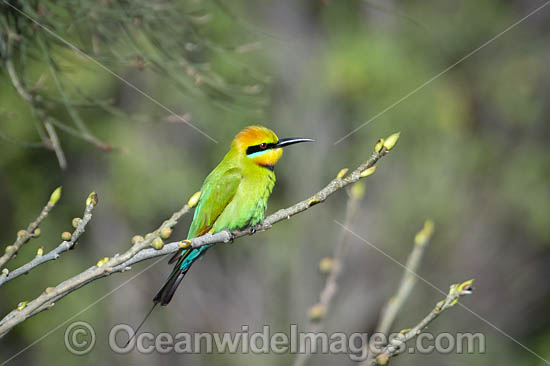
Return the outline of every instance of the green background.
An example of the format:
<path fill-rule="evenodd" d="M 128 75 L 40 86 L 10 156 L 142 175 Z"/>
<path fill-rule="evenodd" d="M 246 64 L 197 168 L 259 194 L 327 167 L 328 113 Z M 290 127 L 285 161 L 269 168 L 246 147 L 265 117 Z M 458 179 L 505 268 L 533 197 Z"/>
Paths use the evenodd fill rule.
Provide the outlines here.
<path fill-rule="evenodd" d="M 219 142 L 214 143 L 92 61 L 81 56 L 5 4 L 0 4 L 3 43 L 9 29 L 20 34 L 10 56 L 24 84 L 41 96 L 41 107 L 66 128 L 56 128 L 68 165 L 62 171 L 52 150 L 34 146 L 41 141 L 31 109 L 15 90 L 6 69 L 7 56 L 3 54 L 0 84 L 0 241 L 4 247 L 14 242 L 16 233 L 34 219 L 56 186 L 63 185 L 63 197 L 42 226 L 42 236 L 29 242 L 7 266 L 11 270 L 31 259 L 41 244 L 47 252 L 60 244 L 60 233 L 71 229 L 71 218 L 81 215 L 88 192 L 97 191 L 100 202 L 77 248 L 0 288 L 0 310 L 4 313 L 106 257 L 127 250 L 132 235 L 151 232 L 189 199 L 227 150 L 234 135 L 247 124 L 263 124 L 282 137 L 300 136 L 315 138 L 317 143 L 288 148 L 276 169 L 277 181 L 267 213 L 289 206 L 319 190 L 344 167 L 354 168 L 370 156 L 375 140 L 401 130 L 401 138 L 395 150 L 379 162 L 376 173 L 365 181 L 365 195 L 351 229 L 403 264 L 412 247 L 414 234 L 428 217 L 434 219 L 436 230 L 418 274 L 445 292 L 450 284 L 475 278 L 475 292 L 461 301 L 486 321 L 459 307 L 452 308 L 428 327 L 430 332 L 482 332 L 486 338 L 486 354 L 404 355 L 391 360 L 394 365 L 541 365 L 545 364 L 517 342 L 550 360 L 550 318 L 548 314 L 550 262 L 550 157 L 548 148 L 550 103 L 550 7 L 546 7 L 487 44 L 492 39 L 545 2 L 480 0 L 450 1 L 172 1 L 69 1 L 14 1 L 10 2 L 177 114 L 187 114 L 192 124 Z M 265 323 L 283 331 L 292 323 L 307 328 L 307 309 L 316 302 L 326 276 L 318 272 L 318 261 L 332 252 L 340 234 L 347 196 L 342 190 L 321 205 L 274 226 L 272 230 L 213 248 L 189 273 L 170 306 L 155 311 L 142 330 L 157 333 L 239 331 L 245 323 L 258 332 Z M 108 331 L 118 323 L 138 324 L 170 269 L 163 261 L 76 317 L 93 325 L 98 338 L 95 348 L 85 356 L 73 356 L 62 343 L 65 324 L 8 363 L 12 365 L 35 364 L 263 364 L 290 364 L 294 355 L 208 354 L 114 354 L 108 347 Z M 338 290 L 326 321 L 326 331 L 373 332 L 382 306 L 396 290 L 403 269 L 359 240 L 351 238 Z M 151 260 L 134 266 L 133 270 L 94 282 L 61 300 L 53 308 L 21 323 L 0 341 L 1 363 L 151 264 Z M 392 329 L 410 328 L 426 315 L 443 295 L 419 281 Z M 314 355 L 310 364 L 353 364 L 346 355 Z M 106 153 L 83 139 L 79 119 L 94 137 L 117 149 Z M 172 239 L 184 239 L 189 217 L 178 224 Z M 367 124 L 342 142 L 334 143 L 369 120 Z"/>

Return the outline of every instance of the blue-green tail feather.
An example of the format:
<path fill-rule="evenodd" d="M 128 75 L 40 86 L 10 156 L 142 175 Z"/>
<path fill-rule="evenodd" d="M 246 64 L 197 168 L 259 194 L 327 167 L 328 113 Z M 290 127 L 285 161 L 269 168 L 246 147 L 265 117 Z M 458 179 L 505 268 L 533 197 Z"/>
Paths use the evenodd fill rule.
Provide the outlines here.
<path fill-rule="evenodd" d="M 168 304 L 171 300 L 177 288 L 183 279 L 185 275 L 195 261 L 202 256 L 211 245 L 205 245 L 198 248 L 189 249 L 185 249 L 178 253 L 168 262 L 170 263 L 177 258 L 179 258 L 166 282 L 156 295 L 153 300 L 155 303 L 159 303 L 163 306 Z"/>

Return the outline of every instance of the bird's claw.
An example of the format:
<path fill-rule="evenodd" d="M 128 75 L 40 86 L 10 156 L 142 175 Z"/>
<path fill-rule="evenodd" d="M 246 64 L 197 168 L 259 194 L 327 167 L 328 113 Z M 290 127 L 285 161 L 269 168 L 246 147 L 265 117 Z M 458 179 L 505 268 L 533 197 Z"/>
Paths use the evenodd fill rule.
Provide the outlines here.
<path fill-rule="evenodd" d="M 230 230 L 226 230 L 227 234 L 228 234 L 229 238 L 226 242 L 230 244 L 233 244 L 235 237 L 235 236 Z"/>
<path fill-rule="evenodd" d="M 249 230 L 249 235 L 252 235 L 256 233 L 262 226 L 262 224 L 256 224 L 258 225 L 251 226 Z"/>

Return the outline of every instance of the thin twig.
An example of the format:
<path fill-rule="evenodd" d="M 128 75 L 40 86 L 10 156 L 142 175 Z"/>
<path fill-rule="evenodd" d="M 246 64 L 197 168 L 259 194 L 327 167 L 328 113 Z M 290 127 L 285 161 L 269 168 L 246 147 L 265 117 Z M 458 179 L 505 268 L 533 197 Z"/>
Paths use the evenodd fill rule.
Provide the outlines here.
<path fill-rule="evenodd" d="M 318 333 L 323 331 L 324 325 L 323 321 L 330 308 L 331 302 L 338 289 L 338 280 L 342 271 L 344 261 L 347 253 L 348 245 L 347 236 L 348 238 L 348 230 L 342 230 L 337 244 L 334 248 L 334 253 L 332 258 L 327 260 L 331 267 L 327 276 L 325 284 L 319 295 L 319 302 L 310 309 L 310 322 L 308 332 Z M 349 192 L 349 196 L 346 208 L 345 223 L 346 227 L 351 226 L 352 222 L 356 215 L 360 201 L 363 195 L 363 186 L 353 186 L 351 192 Z M 308 343 L 306 349 L 297 355 L 294 361 L 294 366 L 301 366 L 305 365 L 311 356 L 311 345 Z M 355 183 L 358 185 L 362 183 Z"/>
<path fill-rule="evenodd" d="M 42 141 L 43 146 L 50 149 L 52 148 L 51 143 L 48 139 L 43 125 L 44 111 L 36 106 L 36 99 L 34 94 L 26 90 L 15 69 L 12 58 L 12 38 L 14 36 L 4 19 L 3 24 L 7 34 L 5 45 L 6 52 L 5 63 L 7 71 L 13 86 L 24 101 L 31 107 L 31 111 L 35 118 L 36 127 Z"/>
<path fill-rule="evenodd" d="M 404 348 L 406 342 L 416 337 L 434 320 L 444 311 L 454 306 L 462 295 L 472 294 L 473 289 L 472 285 L 474 280 L 472 279 L 459 284 L 454 284 L 450 286 L 450 290 L 445 299 L 438 302 L 434 308 L 425 318 L 412 328 L 401 331 L 398 336 L 390 341 L 390 344 L 383 348 L 381 352 L 374 359 L 370 360 L 369 366 L 386 365 L 391 357 L 398 355 Z"/>
<path fill-rule="evenodd" d="M 164 246 L 164 250 L 147 249 L 160 234 L 163 229 L 173 227 L 183 215 L 190 211 L 190 206 L 186 205 L 179 211 L 173 214 L 171 218 L 163 223 L 157 230 L 122 254 L 117 254 L 113 257 L 100 260 L 98 264 L 59 284 L 55 287 L 46 289 L 40 296 L 7 314 L 0 322 L 0 337 L 3 336 L 15 326 L 30 317 L 53 306 L 55 302 L 88 283 L 111 274 L 124 271 L 132 264 L 141 261 L 176 251 L 183 245 L 194 248 L 209 244 L 228 242 L 239 237 L 252 234 L 270 229 L 275 224 L 308 209 L 317 204 L 324 201 L 331 195 L 342 188 L 368 175 L 372 171 L 367 170 L 375 165 L 378 160 L 387 154 L 388 148 L 377 145 L 378 152 L 373 152 L 372 156 L 346 177 L 336 177 L 325 187 L 311 197 L 285 209 L 282 209 L 267 217 L 263 223 L 253 228 L 230 231 L 223 231 L 213 234 L 207 234 L 193 239 L 188 242 L 184 241 Z M 390 150 L 398 139 L 394 138 L 393 144 L 389 148 Z"/>
<path fill-rule="evenodd" d="M 82 219 L 78 220 L 78 223 L 69 241 L 65 240 L 54 249 L 44 255 L 37 256 L 29 262 L 14 270 L 9 272 L 7 276 L 4 275 L 0 276 L 0 286 L 24 274 L 26 274 L 36 267 L 49 261 L 55 260 L 64 252 L 72 249 L 85 231 L 86 226 L 92 217 L 92 212 L 95 206 L 95 205 L 87 203 Z"/>
<path fill-rule="evenodd" d="M 18 77 L 13 64 L 11 57 L 7 56 L 9 57 L 5 61 L 6 69 L 11 80 L 13 85 L 18 93 L 27 103 L 32 104 L 34 103 L 34 99 L 32 95 L 26 91 Z"/>
<path fill-rule="evenodd" d="M 6 26 L 8 32 L 7 41 L 7 54 L 5 62 L 7 70 L 13 85 L 19 94 L 27 103 L 30 107 L 33 113 L 38 120 L 38 124 L 43 125 L 48 135 L 48 139 L 44 139 L 42 135 L 44 146 L 52 149 L 55 153 L 61 169 L 66 169 L 66 160 L 54 127 L 48 122 L 44 112 L 41 108 L 38 107 L 34 95 L 26 90 L 18 76 L 12 61 L 12 57 L 11 30 Z"/>
<path fill-rule="evenodd" d="M 427 219 L 424 226 L 415 236 L 413 249 L 407 260 L 405 267 L 408 270 L 405 270 L 396 293 L 387 303 L 382 312 L 380 320 L 375 329 L 375 333 L 388 334 L 395 319 L 411 292 L 417 281 L 417 276 L 414 275 L 417 271 L 426 248 L 433 234 L 433 222 Z M 375 352 L 368 352 L 367 358 L 362 364 L 362 366 L 370 365 L 376 354 Z"/>
<path fill-rule="evenodd" d="M 12 60 L 13 56 L 12 38 L 17 37 L 17 34 L 12 31 L 4 20 L 4 27 L 7 33 L 7 39 L 5 43 L 6 52 L 5 63 L 7 72 L 14 87 L 23 100 L 29 105 L 33 114 L 37 120 L 37 130 L 42 140 L 43 147 L 54 151 L 58 160 L 59 164 L 62 169 L 66 169 L 66 159 L 53 124 L 61 124 L 51 118 L 39 102 L 39 97 L 36 92 L 37 86 L 27 90 L 18 75 Z M 80 131 L 75 134 L 91 144 L 104 151 L 108 152 L 117 150 L 110 145 L 103 142 L 91 134 L 74 107 L 74 103 L 71 103 L 60 82 L 57 77 L 55 67 L 45 43 L 38 37 L 37 39 L 50 67 L 50 71 L 56 87 L 61 95 L 63 104 Z"/>
<path fill-rule="evenodd" d="M 63 131 L 71 135 L 81 139 L 93 145 L 99 149 L 106 152 L 117 151 L 123 151 L 123 149 L 113 147 L 113 146 L 103 142 L 95 137 L 91 135 L 83 133 L 65 124 L 50 116 L 49 115 L 48 122 L 49 122 Z"/>
<path fill-rule="evenodd" d="M 95 265 L 75 276 L 62 282 L 55 287 L 46 289 L 42 294 L 35 299 L 15 309 L 6 315 L 0 322 L 0 337 L 3 336 L 16 325 L 36 314 L 53 306 L 55 302 L 88 283 L 99 278 L 107 276 L 113 272 L 113 268 L 127 261 L 133 257 L 141 250 L 151 245 L 152 241 L 160 236 L 160 231 L 164 228 L 170 228 L 174 226 L 182 216 L 190 211 L 190 207 L 186 204 L 182 209 L 176 212 L 167 220 L 154 232 L 144 240 L 133 246 L 127 251 L 121 255 L 117 254 L 112 259 L 101 260 Z"/>
<path fill-rule="evenodd" d="M 59 197 L 55 200 L 55 195 L 60 195 L 61 187 L 59 187 L 52 194 L 49 201 L 44 207 L 38 217 L 32 222 L 28 226 L 26 230 L 22 230 L 18 232 L 16 241 L 10 246 L 6 247 L 5 252 L 0 258 L 0 268 L 4 266 L 14 255 L 16 255 L 20 248 L 26 243 L 33 237 L 35 236 L 35 231 L 39 226 L 42 221 L 46 218 L 51 210 L 56 204 Z"/>
<path fill-rule="evenodd" d="M 65 170 L 67 166 L 67 162 L 62 148 L 54 126 L 50 122 L 47 118 L 44 122 L 44 126 L 48 134 L 49 140 L 58 160 L 59 165 L 62 170 Z"/>

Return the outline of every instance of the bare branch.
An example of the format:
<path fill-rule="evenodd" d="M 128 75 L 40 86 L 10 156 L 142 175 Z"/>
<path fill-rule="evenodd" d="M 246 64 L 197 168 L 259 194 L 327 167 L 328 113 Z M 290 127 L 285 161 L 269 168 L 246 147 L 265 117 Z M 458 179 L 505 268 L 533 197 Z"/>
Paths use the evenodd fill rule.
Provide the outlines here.
<path fill-rule="evenodd" d="M 59 165 L 62 170 L 66 169 L 67 165 L 66 159 L 54 126 L 46 119 L 43 123 L 46 130 L 48 134 L 49 140 L 58 160 Z"/>
<path fill-rule="evenodd" d="M 382 312 L 381 318 L 375 330 L 377 333 L 388 334 L 393 323 L 397 315 L 410 294 L 417 281 L 417 276 L 414 275 L 417 271 L 424 253 L 425 249 L 431 238 L 433 233 L 433 222 L 427 219 L 424 226 L 415 236 L 413 249 L 407 260 L 405 266 L 406 270 L 404 272 L 396 294 L 388 301 Z M 373 352 L 369 352 L 366 361 L 362 364 L 365 366 L 370 365 L 375 355 Z"/>
<path fill-rule="evenodd" d="M 26 91 L 18 77 L 13 64 L 11 57 L 8 57 L 5 62 L 6 66 L 6 70 L 7 70 L 10 77 L 12 83 L 18 93 L 27 103 L 32 104 L 34 103 L 33 95 Z M 11 36 L 8 36 L 8 40 L 9 38 Z"/>
<path fill-rule="evenodd" d="M 310 308 L 309 312 L 310 322 L 308 332 L 318 333 L 323 331 L 324 325 L 323 321 L 330 307 L 332 300 L 338 289 L 338 280 L 342 271 L 343 263 L 347 254 L 348 244 L 347 238 L 348 234 L 348 230 L 342 230 L 337 244 L 334 248 L 334 253 L 332 258 L 324 258 L 319 265 L 329 267 L 329 272 L 324 286 L 320 293 L 319 300 L 317 304 Z M 345 222 L 346 227 L 351 226 L 353 220 L 358 210 L 359 204 L 364 192 L 364 186 L 357 182 L 350 191 L 346 209 Z M 301 366 L 305 365 L 311 356 L 311 351 L 310 347 L 306 347 L 305 352 L 298 354 L 294 361 L 294 366 Z"/>
<path fill-rule="evenodd" d="M 390 299 L 384 310 L 383 315 L 377 328 L 377 332 L 386 333 L 389 331 L 398 313 L 410 294 L 411 291 L 417 281 L 417 276 L 414 275 L 417 271 L 426 248 L 433 234 L 433 223 L 431 220 L 427 220 L 424 225 L 423 229 L 416 234 L 414 242 L 414 247 L 406 262 L 405 267 L 409 270 L 405 270 L 397 291 L 396 295 Z"/>
<path fill-rule="evenodd" d="M 92 216 L 92 212 L 95 206 L 92 204 L 87 204 L 83 215 L 82 219 L 79 219 L 75 229 L 71 236 L 71 239 L 67 241 L 65 240 L 54 249 L 44 255 L 38 255 L 33 259 L 27 263 L 5 275 L 0 276 L 0 286 L 20 276 L 29 272 L 34 268 L 49 261 L 55 260 L 64 252 L 74 248 L 75 245 L 84 232 L 86 227 Z"/>
<path fill-rule="evenodd" d="M 145 239 L 133 246 L 127 251 L 121 255 L 117 254 L 111 259 L 106 258 L 102 259 L 95 265 L 75 276 L 62 282 L 55 287 L 46 289 L 42 294 L 35 299 L 13 310 L 4 317 L 0 322 L 0 337 L 3 336 L 16 325 L 36 314 L 53 306 L 55 302 L 81 287 L 94 280 L 107 276 L 113 272 L 113 268 L 135 256 L 141 250 L 151 245 L 154 239 L 160 237 L 160 231 L 164 228 L 170 228 L 176 225 L 179 219 L 184 215 L 190 211 L 190 207 L 186 204 L 182 209 L 176 212 L 167 220 L 154 232 Z"/>
<path fill-rule="evenodd" d="M 161 232 L 166 229 L 170 229 L 177 224 L 178 220 L 184 215 L 189 212 L 192 207 L 188 204 L 176 212 L 155 231 L 151 233 L 143 240 L 138 242 L 122 254 L 116 254 L 111 258 L 105 258 L 83 272 L 59 284 L 55 287 L 46 289 L 40 296 L 7 314 L 0 322 L 0 337 L 6 334 L 15 326 L 30 317 L 53 306 L 55 302 L 88 283 L 111 274 L 124 271 L 132 264 L 161 255 L 174 252 L 183 247 L 199 247 L 203 245 L 227 242 L 239 237 L 270 229 L 274 224 L 287 219 L 325 200 L 331 195 L 342 188 L 372 173 L 372 168 L 380 158 L 386 155 L 393 145 L 387 148 L 378 143 L 371 157 L 350 174 L 344 177 L 337 176 L 325 187 L 311 197 L 285 209 L 282 209 L 267 217 L 263 223 L 253 228 L 231 231 L 224 231 L 213 234 L 208 234 L 192 239 L 166 245 L 160 250 L 152 249 L 144 250 L 152 245 L 153 241 L 160 238 Z"/>
<path fill-rule="evenodd" d="M 58 187 L 52 194 L 47 204 L 45 205 L 40 214 L 33 222 L 29 224 L 26 230 L 21 230 L 18 232 L 16 241 L 13 244 L 6 247 L 5 252 L 0 258 L 0 267 L 3 267 L 13 256 L 17 254 L 18 250 L 33 237 L 37 236 L 37 230 L 40 224 L 48 215 L 51 210 L 55 205 L 60 197 L 61 193 L 61 187 Z"/>
<path fill-rule="evenodd" d="M 406 342 L 416 337 L 433 321 L 444 311 L 456 305 L 460 297 L 472 293 L 473 289 L 472 285 L 474 280 L 472 279 L 459 284 L 454 284 L 450 286 L 450 290 L 445 299 L 438 302 L 432 311 L 421 321 L 411 329 L 402 330 L 397 338 L 391 340 L 389 345 L 387 345 L 375 359 L 371 360 L 368 366 L 387 365 L 390 358 L 399 354 L 399 351 Z"/>

